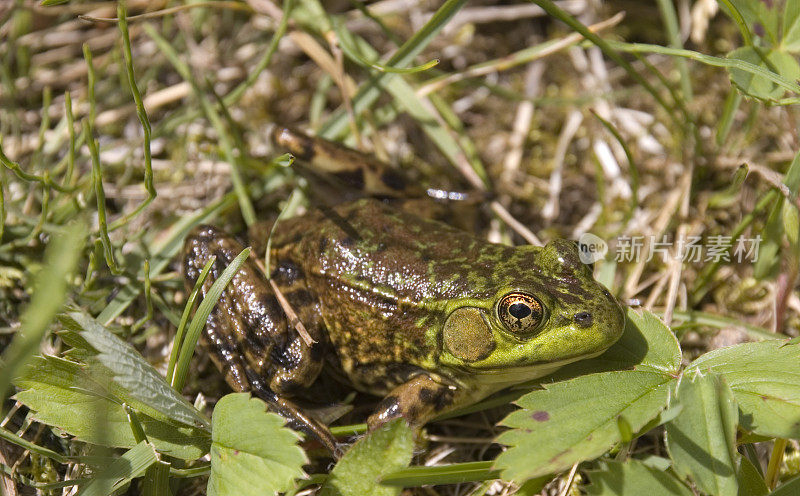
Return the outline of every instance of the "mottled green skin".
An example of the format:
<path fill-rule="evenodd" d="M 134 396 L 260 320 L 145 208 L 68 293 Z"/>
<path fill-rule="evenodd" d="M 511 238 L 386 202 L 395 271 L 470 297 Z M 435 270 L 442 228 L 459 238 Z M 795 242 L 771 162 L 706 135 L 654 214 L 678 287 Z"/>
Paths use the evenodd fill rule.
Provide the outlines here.
<path fill-rule="evenodd" d="M 325 366 L 360 390 L 385 397 L 369 421 L 370 429 L 400 415 L 416 427 L 449 410 L 468 405 L 504 387 L 547 374 L 569 362 L 600 354 L 618 339 L 624 328 L 624 313 L 618 302 L 593 278 L 589 267 L 580 262 L 575 243 L 556 239 L 543 248 L 528 246 L 514 247 L 492 244 L 444 224 L 389 207 L 377 200 L 365 199 L 279 222 L 274 231 L 271 246 L 271 286 L 252 255 L 228 285 L 208 319 L 204 336 L 213 358 L 235 390 L 252 391 L 289 419 L 292 425 L 310 432 L 335 453 L 337 444 L 328 430 L 287 399 L 312 384 Z M 354 186 L 373 194 L 404 193 L 409 187 L 385 166 L 334 143 L 313 139 L 285 128 L 277 129 L 274 140 Z M 243 247 L 225 232 L 211 226 L 199 226 L 186 239 L 182 264 L 188 289 L 193 287 L 202 268 L 213 256 L 216 260 L 201 291 L 204 298 L 212 284 Z M 543 310 L 539 323 L 515 333 L 499 319 L 501 300 L 520 294 L 537 299 Z M 313 341 L 306 340 L 288 315 L 293 311 Z M 290 309 L 281 303 L 279 295 L 283 295 Z"/>
<path fill-rule="evenodd" d="M 273 237 L 273 260 L 290 260 L 302 268 L 308 288 L 315 298 L 339 364 L 354 386 L 364 391 L 383 395 L 407 380 L 409 375 L 424 370 L 475 392 L 469 397 L 483 396 L 507 385 L 543 375 L 568 362 L 595 355 L 609 347 L 621 334 L 625 317 L 617 301 L 593 279 L 589 267 L 581 263 L 574 243 L 557 239 L 544 248 L 530 246 L 512 247 L 488 243 L 456 229 L 391 208 L 375 200 L 362 200 L 334 208 L 337 218 L 318 212 L 280 223 Z M 482 309 L 496 345 L 489 357 L 473 362 L 464 361 L 443 349 L 442 329 L 449 314 L 462 306 Z M 537 296 L 547 309 L 546 320 L 532 337 L 524 340 L 509 334 L 496 317 L 494 307 L 501 296 L 516 290 Z M 593 314 L 593 325 L 583 328 L 574 322 L 574 315 L 583 311 Z"/>

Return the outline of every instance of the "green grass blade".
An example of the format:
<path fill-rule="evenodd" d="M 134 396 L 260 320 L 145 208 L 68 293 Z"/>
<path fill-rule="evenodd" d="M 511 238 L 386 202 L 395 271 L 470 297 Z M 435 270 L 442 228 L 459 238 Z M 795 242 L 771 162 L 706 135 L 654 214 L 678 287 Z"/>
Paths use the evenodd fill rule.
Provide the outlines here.
<path fill-rule="evenodd" d="M 403 68 L 407 67 L 413 60 L 431 41 L 455 14 L 466 4 L 466 0 L 447 0 L 427 23 L 407 41 L 397 51 L 384 65 L 388 67 Z M 353 111 L 358 115 L 373 104 L 381 94 L 381 89 L 392 79 L 399 76 L 395 73 L 383 72 L 373 77 L 366 85 L 362 86 L 352 101 Z M 334 139 L 340 136 L 348 127 L 348 117 L 344 109 L 340 109 L 323 125 L 318 134 L 322 137 L 329 139 Z"/>
<path fill-rule="evenodd" d="M 0 370 L 0 398 L 4 397 L 12 380 L 20 369 L 37 350 L 42 339 L 50 324 L 66 299 L 68 288 L 68 280 L 75 270 L 86 234 L 84 226 L 78 223 L 74 223 L 58 234 L 46 249 L 45 260 L 45 268 L 36 275 L 31 301 L 21 317 L 21 328 L 3 354 L 2 358 L 3 366 Z"/>
<path fill-rule="evenodd" d="M 69 458 L 61 454 L 46 448 L 40 446 L 19 436 L 3 427 L 0 427 L 0 438 L 10 443 L 14 444 L 34 453 L 51 459 L 62 464 L 68 463 Z"/>
<path fill-rule="evenodd" d="M 78 496 L 105 496 L 112 493 L 142 474 L 149 467 L 158 461 L 158 456 L 153 446 L 145 442 L 141 442 L 116 459 L 105 468 L 93 476 L 91 480 L 79 490 Z"/>
<path fill-rule="evenodd" d="M 206 324 L 207 319 L 225 288 L 250 254 L 250 248 L 245 248 L 226 268 L 219 277 L 212 285 L 200 304 L 192 320 L 185 338 L 182 343 L 172 384 L 178 392 L 182 389 L 188 373 L 189 363 L 199 337 Z"/>
<path fill-rule="evenodd" d="M 143 29 L 148 36 L 155 41 L 158 47 L 184 80 L 192 86 L 193 91 L 205 114 L 218 134 L 220 147 L 226 160 L 231 166 L 231 178 L 244 220 L 248 225 L 252 225 L 256 219 L 254 208 L 247 193 L 247 189 L 241 176 L 241 159 L 235 154 L 231 136 L 222 119 L 217 111 L 197 84 L 188 65 L 180 58 L 172 45 L 164 38 L 150 24 L 144 24 Z"/>
<path fill-rule="evenodd" d="M 127 20 L 127 8 L 124 0 L 119 2 L 117 7 L 118 25 L 122 36 L 124 61 L 129 86 L 135 103 L 137 115 L 143 129 L 144 139 L 143 149 L 144 157 L 144 185 L 147 192 L 147 198 L 132 211 L 110 225 L 108 230 L 112 231 L 127 224 L 132 219 L 139 215 L 157 196 L 154 184 L 150 140 L 151 142 L 151 126 L 135 78 Z"/>
<path fill-rule="evenodd" d="M 658 5 L 661 12 L 670 46 L 677 49 L 683 49 L 680 31 L 674 4 L 669 0 L 658 0 Z M 693 97 L 693 93 L 687 65 L 684 60 L 678 60 L 677 64 L 680 75 L 681 89 L 682 93 L 681 98 L 686 101 L 691 101 Z"/>
<path fill-rule="evenodd" d="M 661 96 L 658 91 L 625 60 L 618 52 L 613 45 L 589 30 L 588 27 L 566 12 L 561 9 L 553 2 L 549 0 L 529 0 L 538 5 L 550 15 L 560 20 L 594 44 L 608 57 L 623 68 L 633 79 L 650 93 L 653 97 L 669 114 L 675 120 L 675 116 L 671 111 L 671 107 Z"/>
<path fill-rule="evenodd" d="M 184 238 L 191 228 L 211 218 L 221 210 L 228 208 L 233 205 L 236 198 L 233 193 L 229 193 L 196 214 L 188 217 L 183 217 L 170 228 L 168 233 L 154 237 L 150 251 L 154 254 L 151 260 L 151 277 L 155 277 L 163 271 L 177 254 L 181 248 Z M 121 288 L 114 298 L 97 317 L 98 321 L 106 325 L 122 313 L 139 294 L 142 288 L 138 282 L 133 282 Z M 139 274 L 137 278 L 144 275 Z"/>
<path fill-rule="evenodd" d="M 381 478 L 381 483 L 385 485 L 411 487 L 427 485 L 458 484 L 462 483 L 495 479 L 500 478 L 500 471 L 492 468 L 493 461 L 479 461 L 428 467 L 429 466 L 415 466 L 393 472 Z"/>
<path fill-rule="evenodd" d="M 599 116 L 595 111 L 591 112 L 612 135 L 622 147 L 628 161 L 629 171 L 631 178 L 630 182 L 631 188 L 631 203 L 629 212 L 626 215 L 623 223 L 627 223 L 631 218 L 633 214 L 639 205 L 638 193 L 639 185 L 639 177 L 638 168 L 630 150 L 622 136 L 616 128 L 608 121 Z"/>
<path fill-rule="evenodd" d="M 112 245 L 108 233 L 108 227 L 105 202 L 105 195 L 103 183 L 102 169 L 100 163 L 98 145 L 96 140 L 93 135 L 93 131 L 89 120 L 83 120 L 84 130 L 87 137 L 87 143 L 90 151 L 92 166 L 92 174 L 94 186 L 94 190 L 97 203 L 97 213 L 100 238 L 103 248 L 106 263 L 113 275 L 122 273 L 116 262 Z"/>
<path fill-rule="evenodd" d="M 187 300 L 174 338 L 169 360 L 166 377 L 168 382 L 174 387 L 175 367 L 177 363 L 178 355 L 184 341 L 188 321 L 198 296 L 200 290 L 217 258 L 212 256 L 203 268 Z"/>
<path fill-rule="evenodd" d="M 790 92 L 800 94 L 800 85 L 764 68 L 739 59 L 731 59 L 716 57 L 689 50 L 673 48 L 641 43 L 627 43 L 615 41 L 606 41 L 608 45 L 621 52 L 638 53 L 655 53 L 691 59 L 710 66 L 737 69 L 763 77 Z M 775 103 L 784 104 L 784 99 Z M 786 99 L 785 102 L 789 102 L 794 99 Z"/>

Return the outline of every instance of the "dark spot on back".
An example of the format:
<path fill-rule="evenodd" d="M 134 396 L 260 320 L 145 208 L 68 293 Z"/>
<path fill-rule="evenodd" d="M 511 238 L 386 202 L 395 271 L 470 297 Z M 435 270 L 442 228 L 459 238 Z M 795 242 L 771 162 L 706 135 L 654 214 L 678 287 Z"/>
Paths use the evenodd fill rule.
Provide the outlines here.
<path fill-rule="evenodd" d="M 319 242 L 319 251 L 321 254 L 324 253 L 327 247 L 329 242 L 327 237 L 322 237 Z"/>
<path fill-rule="evenodd" d="M 439 412 L 451 404 L 454 392 L 451 390 L 446 388 L 442 388 L 436 396 L 435 406 L 434 404 L 435 411 Z"/>
<path fill-rule="evenodd" d="M 397 409 L 399 397 L 393 395 L 389 395 L 384 398 L 379 404 L 376 411 L 380 411 L 387 410 L 393 408 Z"/>
<path fill-rule="evenodd" d="M 323 360 L 325 351 L 325 346 L 322 342 L 317 342 L 312 345 L 309 352 L 310 358 L 313 362 L 319 362 Z"/>
<path fill-rule="evenodd" d="M 273 347 L 270 353 L 270 356 L 273 362 L 278 364 L 288 371 L 293 370 L 300 363 L 301 359 L 293 343 L 288 343 L 281 346 L 277 346 Z"/>
<path fill-rule="evenodd" d="M 354 242 L 353 238 L 349 236 L 346 236 L 340 240 L 340 244 L 345 247 L 349 248 L 353 246 Z"/>
<path fill-rule="evenodd" d="M 298 280 L 304 278 L 304 273 L 302 269 L 291 261 L 282 261 L 273 272 L 271 276 L 278 284 L 291 285 Z"/>
<path fill-rule="evenodd" d="M 591 326 L 593 322 L 593 317 L 591 313 L 584 311 L 582 311 L 575 314 L 574 319 L 577 324 L 581 327 L 587 328 Z"/>
<path fill-rule="evenodd" d="M 304 289 L 298 289 L 288 293 L 284 295 L 289 302 L 292 307 L 297 311 L 301 308 L 313 304 L 314 299 L 312 295 L 308 290 Z"/>
<path fill-rule="evenodd" d="M 364 179 L 364 173 L 362 169 L 356 169 L 352 171 L 347 171 L 337 172 L 333 175 L 349 186 L 356 189 L 360 190 L 364 189 L 365 182 Z"/>
<path fill-rule="evenodd" d="M 402 190 L 406 187 L 405 180 L 402 176 L 395 171 L 391 170 L 385 170 L 381 176 L 381 181 L 385 184 L 390 188 L 394 190 Z"/>
<path fill-rule="evenodd" d="M 434 396 L 434 391 L 429 388 L 423 387 L 418 392 L 418 397 L 419 401 L 428 404 L 433 402 Z"/>

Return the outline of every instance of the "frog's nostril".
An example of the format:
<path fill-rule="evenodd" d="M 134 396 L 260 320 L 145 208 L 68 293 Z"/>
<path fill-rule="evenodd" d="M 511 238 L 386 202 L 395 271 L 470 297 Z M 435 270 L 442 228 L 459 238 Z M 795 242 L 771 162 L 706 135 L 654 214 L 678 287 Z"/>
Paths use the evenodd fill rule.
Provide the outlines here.
<path fill-rule="evenodd" d="M 582 311 L 575 314 L 574 320 L 579 326 L 584 327 L 588 327 L 592 325 L 593 321 L 593 317 L 591 313 L 584 311 Z"/>

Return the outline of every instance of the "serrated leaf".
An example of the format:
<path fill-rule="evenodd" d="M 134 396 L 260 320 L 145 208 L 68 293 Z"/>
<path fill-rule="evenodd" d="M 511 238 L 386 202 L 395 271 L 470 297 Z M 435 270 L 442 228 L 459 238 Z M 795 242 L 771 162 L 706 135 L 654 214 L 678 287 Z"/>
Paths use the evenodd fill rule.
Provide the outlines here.
<path fill-rule="evenodd" d="M 504 479 L 520 482 L 530 478 L 567 469 L 576 462 L 595 458 L 601 455 L 621 440 L 617 417 L 623 416 L 633 432 L 637 431 L 657 415 L 666 404 L 675 379 L 669 374 L 647 370 L 627 370 L 592 374 L 548 385 L 544 389 L 528 393 L 516 402 L 523 408 L 506 417 L 500 424 L 513 428 L 497 437 L 497 442 L 511 446 L 496 459 L 495 467 L 501 469 Z"/>
<path fill-rule="evenodd" d="M 56 427 L 83 441 L 104 446 L 129 448 L 137 444 L 121 402 L 85 371 L 80 364 L 54 357 L 35 357 L 15 384 L 22 389 L 14 397 L 32 410 L 32 418 L 42 423 Z M 161 452 L 180 459 L 195 460 L 209 451 L 210 437 L 206 431 L 155 419 L 145 414 L 138 414 L 149 441 Z"/>
<path fill-rule="evenodd" d="M 77 496 L 105 496 L 111 494 L 135 478 L 141 476 L 148 467 L 158 461 L 156 452 L 152 445 L 142 441 L 115 460 L 104 469 L 94 475 L 89 482 L 82 486 Z"/>
<path fill-rule="evenodd" d="M 309 461 L 297 443 L 300 435 L 285 426 L 285 419 L 268 411 L 264 402 L 245 393 L 233 393 L 225 396 L 218 401 L 212 416 L 211 474 L 208 481 L 207 492 L 209 496 L 235 495 L 240 496 L 274 494 L 292 489 L 294 480 L 305 476 L 301 467 Z"/>
<path fill-rule="evenodd" d="M 610 461 L 603 464 L 605 469 L 590 471 L 589 476 L 591 484 L 585 488 L 588 495 L 596 496 L 692 496 L 692 491 L 669 473 L 649 466 L 640 461 L 631 459 L 625 462 Z"/>
<path fill-rule="evenodd" d="M 379 480 L 382 476 L 406 467 L 410 462 L 414 445 L 413 434 L 403 419 L 397 419 L 372 432 L 355 443 L 337 463 L 321 491 L 321 496 L 359 496 L 363 495 L 382 496 L 393 496 L 400 493 L 402 487 L 381 485 Z"/>
<path fill-rule="evenodd" d="M 695 372 L 684 374 L 677 392 L 677 400 L 683 407 L 681 413 L 666 425 L 667 446 L 676 472 L 683 477 L 688 477 L 705 493 L 720 496 L 735 496 L 738 492 L 738 482 L 736 477 L 737 459 L 735 443 L 738 409 L 731 390 L 722 378 L 715 374 L 700 374 Z"/>
<path fill-rule="evenodd" d="M 660 319 L 647 310 L 636 310 L 628 308 L 626 315 L 626 327 L 620 339 L 604 353 L 595 358 L 568 365 L 549 377 L 555 380 L 563 380 L 583 374 L 615 370 L 629 369 L 651 371 L 677 375 L 681 362 L 681 353 L 679 344 L 674 335 Z"/>
<path fill-rule="evenodd" d="M 209 423 L 200 413 L 171 387 L 160 373 L 151 365 L 130 345 L 116 336 L 91 317 L 81 312 L 72 312 L 68 314 L 71 321 L 64 319 L 64 324 L 79 332 L 81 337 L 98 353 L 94 358 L 112 373 L 114 383 L 121 387 L 113 390 L 114 394 L 134 408 L 153 417 L 164 416 L 164 420 L 182 423 L 188 426 L 200 428 L 209 428 Z"/>
<path fill-rule="evenodd" d="M 700 357 L 692 363 L 687 371 L 698 370 L 704 373 L 711 372 L 722 375 L 731 389 L 739 405 L 740 413 L 739 422 L 742 428 L 764 436 L 796 439 L 800 438 L 800 362 L 800 344 L 790 344 L 785 340 L 772 340 L 737 345 L 712 351 Z"/>

